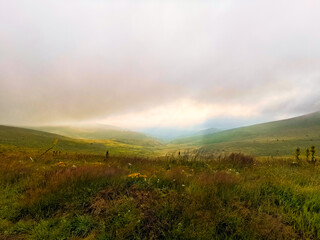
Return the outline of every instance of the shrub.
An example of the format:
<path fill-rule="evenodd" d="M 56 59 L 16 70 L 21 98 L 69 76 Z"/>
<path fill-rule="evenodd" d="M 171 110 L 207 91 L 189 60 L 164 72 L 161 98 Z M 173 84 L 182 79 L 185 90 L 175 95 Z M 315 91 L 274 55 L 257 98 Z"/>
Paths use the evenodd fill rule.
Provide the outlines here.
<path fill-rule="evenodd" d="M 295 151 L 295 157 L 297 162 L 299 162 L 300 161 L 299 156 L 300 158 L 301 151 L 299 147 L 297 147 Z"/>

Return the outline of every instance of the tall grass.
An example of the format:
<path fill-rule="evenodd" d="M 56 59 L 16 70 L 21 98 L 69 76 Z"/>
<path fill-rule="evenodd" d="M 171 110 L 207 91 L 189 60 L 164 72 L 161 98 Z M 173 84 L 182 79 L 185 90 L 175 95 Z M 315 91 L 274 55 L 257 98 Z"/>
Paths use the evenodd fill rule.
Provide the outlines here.
<path fill-rule="evenodd" d="M 42 161 L 32 162 L 27 158 L 28 154 L 14 157 L 3 155 L 0 160 L 0 186 L 1 190 L 0 201 L 0 238 L 25 239 L 142 239 L 315 239 L 320 239 L 320 184 L 319 166 L 306 164 L 292 165 L 292 159 L 258 159 L 238 153 L 222 156 L 205 156 L 203 162 L 193 157 L 177 156 L 151 158 L 129 157 L 109 157 L 106 162 L 99 156 L 91 155 L 54 157 L 50 155 Z"/>

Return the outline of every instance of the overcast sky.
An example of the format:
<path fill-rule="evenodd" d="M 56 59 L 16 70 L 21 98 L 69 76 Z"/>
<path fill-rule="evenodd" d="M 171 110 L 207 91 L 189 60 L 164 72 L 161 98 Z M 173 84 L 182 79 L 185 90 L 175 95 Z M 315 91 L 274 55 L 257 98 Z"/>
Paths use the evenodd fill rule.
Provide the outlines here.
<path fill-rule="evenodd" d="M 320 110 L 320 0 L 198 0 L 190 1 L 160 0 L 156 1 L 148 0 L 51 0 L 0 0 L 0 124 L 15 125 L 41 125 L 80 122 L 103 123 L 133 129 L 160 127 L 202 128 L 215 127 L 224 128 L 289 117 Z"/>

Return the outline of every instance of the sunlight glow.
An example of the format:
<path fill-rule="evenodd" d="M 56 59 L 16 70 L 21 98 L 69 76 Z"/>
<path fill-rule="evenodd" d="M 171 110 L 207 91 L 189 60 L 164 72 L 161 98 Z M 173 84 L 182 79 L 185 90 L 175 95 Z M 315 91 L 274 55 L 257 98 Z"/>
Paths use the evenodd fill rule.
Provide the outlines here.
<path fill-rule="evenodd" d="M 188 99 L 182 99 L 171 103 L 155 107 L 144 111 L 136 112 L 131 112 L 121 115 L 117 115 L 111 116 L 102 120 L 101 123 L 120 126 L 120 127 L 133 128 L 138 129 L 156 126 L 163 127 L 189 127 L 201 123 L 210 118 L 225 116 L 242 118 L 243 117 L 251 117 L 255 116 L 256 112 L 255 106 L 231 105 L 227 105 L 203 103 Z"/>

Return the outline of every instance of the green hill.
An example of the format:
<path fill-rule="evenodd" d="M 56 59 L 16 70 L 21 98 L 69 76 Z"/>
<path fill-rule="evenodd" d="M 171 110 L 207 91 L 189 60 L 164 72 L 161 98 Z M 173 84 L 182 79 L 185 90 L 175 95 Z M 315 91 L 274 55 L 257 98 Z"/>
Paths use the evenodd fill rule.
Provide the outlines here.
<path fill-rule="evenodd" d="M 127 144 L 131 144 L 145 146 L 149 146 L 149 147 L 161 145 L 161 143 L 155 139 L 147 136 L 141 133 L 126 130 L 111 126 L 105 125 L 89 125 L 87 126 L 50 126 L 36 127 L 32 127 L 32 129 L 53 133 L 73 138 L 78 139 L 96 139 L 100 140 L 109 139 L 122 143 Z"/>
<path fill-rule="evenodd" d="M 53 150 L 60 151 L 63 153 L 67 152 L 78 153 L 105 154 L 106 150 L 110 150 L 110 154 L 147 154 L 153 152 L 153 148 L 145 145 L 140 145 L 144 142 L 138 142 L 130 144 L 114 140 L 97 140 L 75 139 L 56 134 L 36 130 L 17 127 L 5 126 L 0 125 L 0 153 L 5 152 L 26 152 L 24 151 L 33 152 L 41 152 L 51 147 L 56 139 L 58 139 L 58 143 Z"/>
<path fill-rule="evenodd" d="M 168 151 L 201 148 L 205 151 L 218 154 L 234 152 L 241 152 L 258 156 L 284 156 L 292 155 L 295 149 L 299 146 L 303 151 L 308 147 L 315 145 L 317 149 L 320 147 L 320 112 L 310 114 L 285 120 L 271 122 L 233 129 L 210 134 L 179 139 L 172 142 L 168 145 L 164 145 L 154 139 L 143 134 L 117 129 L 108 129 L 104 127 L 79 128 L 73 127 L 44 127 L 41 129 L 56 133 L 50 133 L 41 131 L 22 128 L 4 126 L 0 126 L 0 151 L 33 149 L 39 151 L 46 149 L 51 146 L 57 137 L 59 141 L 55 149 L 59 151 L 105 154 L 106 148 L 114 153 L 129 154 L 146 154 L 158 152 L 164 154 Z"/>
<path fill-rule="evenodd" d="M 223 131 L 217 133 L 175 140 L 173 143 L 186 146 L 202 146 L 209 151 L 218 152 L 231 152 L 233 151 L 249 153 L 259 156 L 276 156 L 291 155 L 296 147 L 306 148 L 312 145 L 319 146 L 320 148 L 320 112 L 310 114 L 285 120 L 283 120 L 265 123 L 244 127 Z"/>
<path fill-rule="evenodd" d="M 0 126 L 0 145 L 2 149 L 7 148 L 11 148 L 20 150 L 24 149 L 45 149 L 51 147 L 56 139 L 58 139 L 58 143 L 55 148 L 59 151 L 71 151 L 75 152 L 80 151 L 82 152 L 87 151 L 91 152 L 100 150 L 105 147 L 101 144 L 93 145 L 87 142 L 79 141 L 59 135 L 40 131 L 22 128 L 6 126 Z"/>

